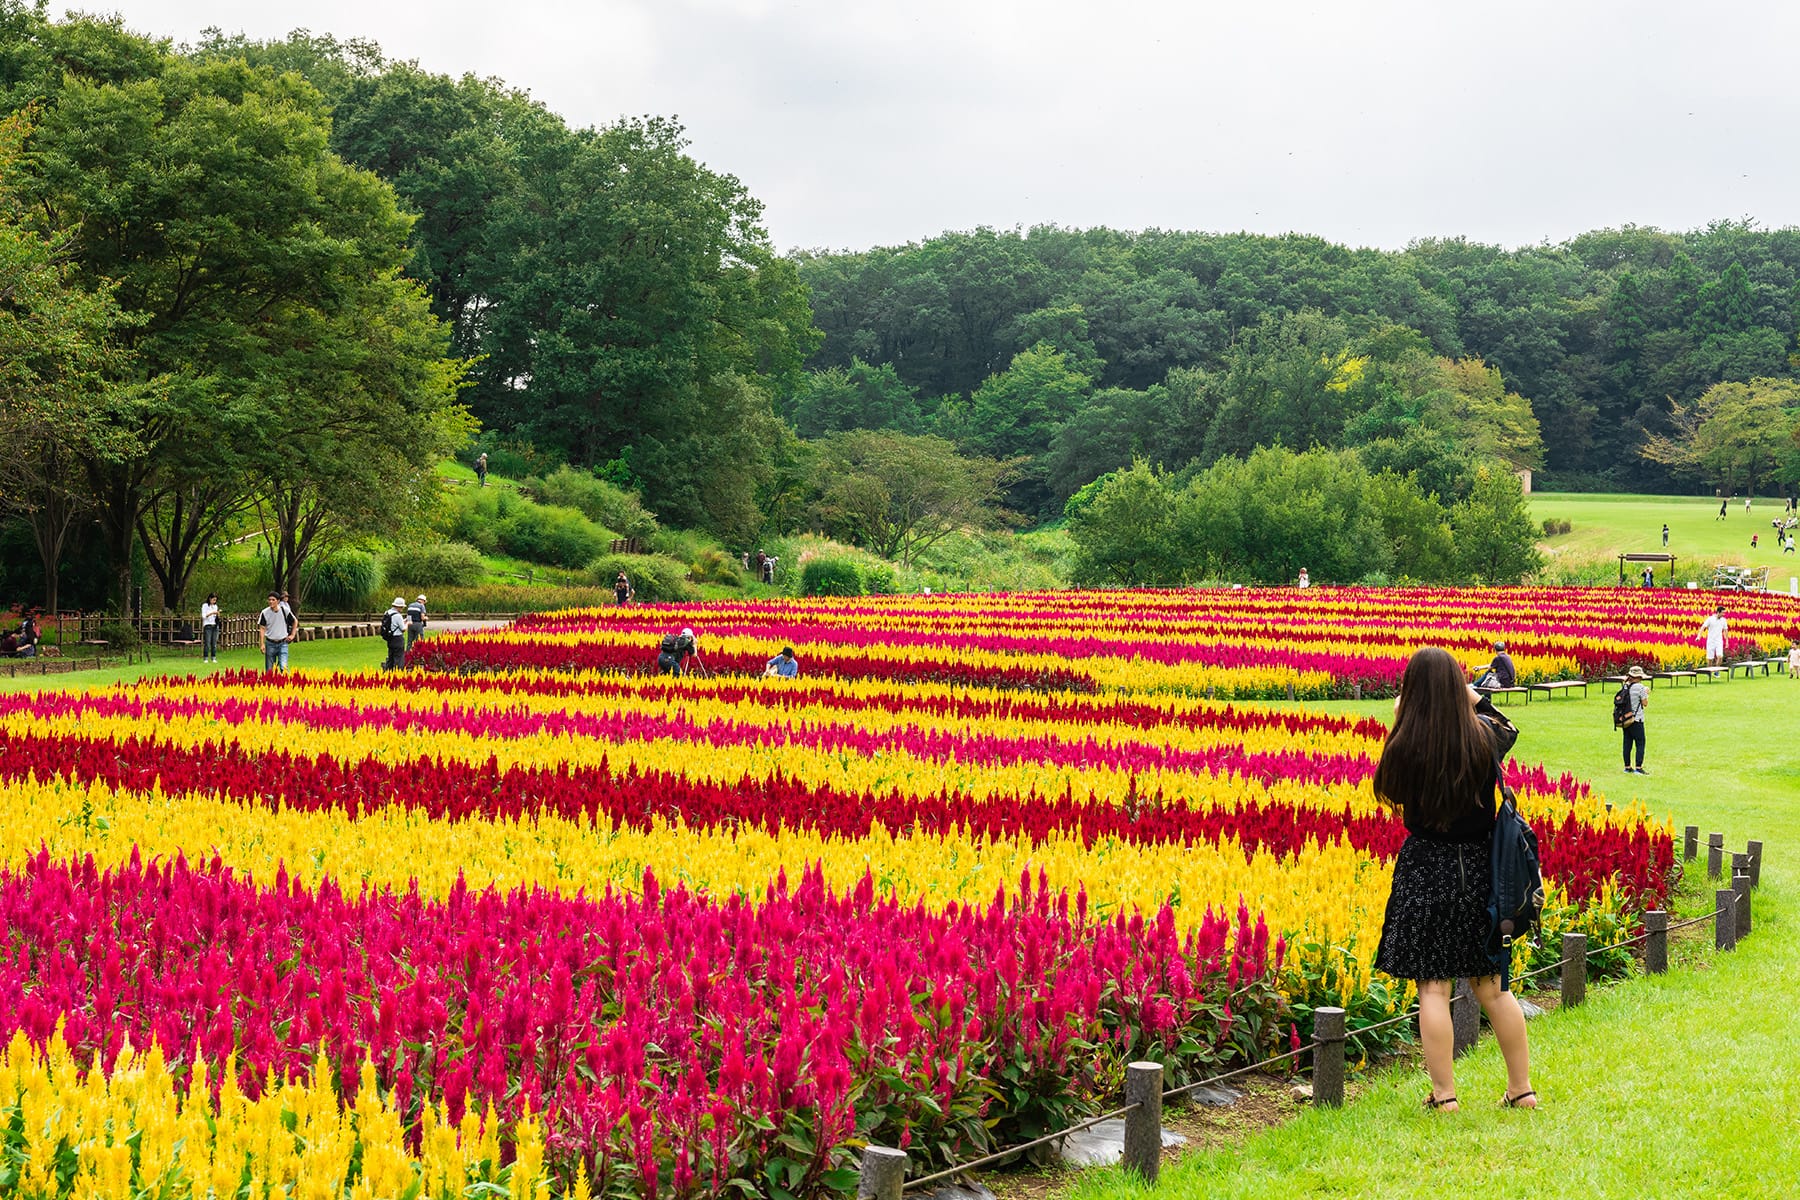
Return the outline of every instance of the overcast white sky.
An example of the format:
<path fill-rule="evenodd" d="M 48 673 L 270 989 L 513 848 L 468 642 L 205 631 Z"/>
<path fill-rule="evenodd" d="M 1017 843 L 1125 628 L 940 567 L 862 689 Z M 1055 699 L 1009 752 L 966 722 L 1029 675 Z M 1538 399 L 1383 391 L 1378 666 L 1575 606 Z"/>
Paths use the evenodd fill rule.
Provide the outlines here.
<path fill-rule="evenodd" d="M 121 11 L 132 28 L 188 41 L 209 24 L 266 38 L 296 28 L 376 39 L 391 58 L 415 58 L 432 70 L 502 76 L 580 126 L 645 112 L 680 116 L 702 161 L 740 178 L 767 205 L 767 223 L 779 247 L 855 248 L 919 239 L 949 229 L 1040 224 L 1314 233 L 1354 244 L 1397 247 L 1418 236 L 1459 234 L 1515 246 L 1625 222 L 1688 229 L 1715 218 L 1751 218 L 1768 227 L 1800 223 L 1800 90 L 1793 67 L 1800 6 L 1775 0 L 1733 4 L 1351 0 L 1346 3 L 945 0 L 299 0 L 88 0 L 77 8 Z"/>

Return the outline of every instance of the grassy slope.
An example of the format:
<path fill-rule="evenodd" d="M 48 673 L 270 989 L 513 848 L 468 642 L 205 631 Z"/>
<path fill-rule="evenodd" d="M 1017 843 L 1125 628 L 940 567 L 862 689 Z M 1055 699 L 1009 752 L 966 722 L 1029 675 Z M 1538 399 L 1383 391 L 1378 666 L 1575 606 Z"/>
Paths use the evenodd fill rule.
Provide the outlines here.
<path fill-rule="evenodd" d="M 1773 542 L 1770 520 L 1783 512 L 1779 500 L 1756 500 L 1749 515 L 1744 514 L 1741 497 L 1723 522 L 1717 519 L 1718 501 L 1700 497 L 1539 493 L 1530 497 L 1533 519 L 1562 518 L 1573 521 L 1573 532 L 1547 540 L 1542 546 L 1550 557 L 1578 561 L 1602 561 L 1615 565 L 1617 552 L 1662 552 L 1660 529 L 1665 521 L 1672 528 L 1668 552 L 1676 555 L 1682 576 L 1709 571 L 1717 563 L 1771 566 L 1771 586 L 1785 591 L 1787 575 L 1800 575 L 1800 554 L 1783 556 Z M 1758 551 L 1750 551 L 1750 534 L 1761 534 Z"/>
<path fill-rule="evenodd" d="M 1796 1036 L 1788 1007 L 1794 992 L 1795 928 L 1800 919 L 1800 761 L 1800 682 L 1778 677 L 1656 692 L 1652 709 L 1647 779 L 1622 776 L 1606 699 L 1538 702 L 1514 713 L 1524 733 L 1519 754 L 1591 780 L 1612 798 L 1642 797 L 1653 811 L 1727 835 L 1728 847 L 1759 836 L 1768 846 L 1753 935 L 1734 955 L 1713 956 L 1708 940 L 1695 961 L 1658 980 L 1639 978 L 1594 989 L 1584 1010 L 1549 1015 L 1531 1025 L 1535 1080 L 1547 1107 L 1535 1115 L 1496 1108 L 1505 1075 L 1491 1037 L 1458 1066 L 1458 1092 L 1468 1103 L 1461 1115 L 1434 1117 L 1418 1108 L 1425 1081 L 1416 1067 L 1378 1072 L 1363 1095 L 1341 1111 L 1311 1111 L 1234 1149 L 1193 1156 L 1167 1170 L 1155 1194 L 1171 1200 L 1309 1196 L 1425 1196 L 1446 1186 L 1479 1195 L 1570 1197 L 1778 1196 L 1792 1194 L 1795 1113 L 1800 1111 L 1800 1077 L 1792 1069 Z M 1082 1200 L 1151 1194 L 1112 1170 L 1082 1176 L 1069 1195 Z M 1702 861 L 1676 907 L 1695 914 L 1712 908 Z M 1385 714 L 1389 703 L 1329 706 Z"/>

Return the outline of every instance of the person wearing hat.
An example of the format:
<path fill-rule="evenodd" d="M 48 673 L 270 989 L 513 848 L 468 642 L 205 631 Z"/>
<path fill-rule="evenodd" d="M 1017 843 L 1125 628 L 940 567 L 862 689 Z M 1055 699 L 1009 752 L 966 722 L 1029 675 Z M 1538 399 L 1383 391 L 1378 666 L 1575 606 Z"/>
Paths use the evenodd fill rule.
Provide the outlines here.
<path fill-rule="evenodd" d="M 798 665 L 794 649 L 788 645 L 768 661 L 765 671 L 765 676 L 789 679 L 796 678 L 798 673 Z"/>
<path fill-rule="evenodd" d="M 1626 673 L 1625 688 L 1628 694 L 1629 711 L 1621 727 L 1623 734 L 1623 763 L 1625 773 L 1644 775 L 1648 774 L 1643 765 L 1646 749 L 1645 712 L 1649 697 L 1648 677 L 1642 667 L 1634 665 Z"/>
<path fill-rule="evenodd" d="M 1707 666 L 1722 666 L 1725 655 L 1725 640 L 1728 629 L 1724 605 L 1719 603 L 1714 613 L 1704 621 L 1698 634 L 1705 639 Z"/>
<path fill-rule="evenodd" d="M 408 651 L 423 633 L 427 623 L 426 597 L 424 594 L 419 594 L 412 603 L 406 607 L 406 616 L 407 622 L 405 638 L 405 646 Z"/>
<path fill-rule="evenodd" d="M 402 668 L 407 647 L 407 626 L 406 601 L 401 597 L 395 597 L 382 620 L 381 631 L 387 646 L 387 656 L 382 666 L 382 670 L 397 670 Z"/>

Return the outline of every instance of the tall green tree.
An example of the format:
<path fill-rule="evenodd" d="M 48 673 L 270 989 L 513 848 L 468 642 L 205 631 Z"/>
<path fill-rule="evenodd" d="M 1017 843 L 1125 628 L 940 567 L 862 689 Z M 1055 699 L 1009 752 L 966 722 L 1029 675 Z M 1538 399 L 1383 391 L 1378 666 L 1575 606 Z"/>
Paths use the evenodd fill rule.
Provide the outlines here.
<path fill-rule="evenodd" d="M 1704 479 L 1723 492 L 1752 494 L 1777 482 L 1800 482 L 1800 458 L 1795 441 L 1800 437 L 1800 381 L 1767 378 L 1715 384 L 1695 401 L 1677 406 L 1672 414 L 1673 434 L 1652 439 L 1642 451 L 1647 457 Z"/>
<path fill-rule="evenodd" d="M 912 436 L 890 431 L 857 431 L 832 435 L 818 444 L 824 488 L 816 513 L 826 529 L 884 557 L 912 566 L 918 555 L 954 532 L 995 529 L 1012 519 L 1000 503 L 1015 466 L 988 458 L 960 455 L 953 444 L 934 436 Z"/>
<path fill-rule="evenodd" d="M 1469 495 L 1451 509 L 1450 518 L 1459 572 L 1463 578 L 1490 585 L 1520 583 L 1542 566 L 1542 557 L 1536 548 L 1536 530 L 1517 475 L 1499 464 L 1479 466 Z"/>

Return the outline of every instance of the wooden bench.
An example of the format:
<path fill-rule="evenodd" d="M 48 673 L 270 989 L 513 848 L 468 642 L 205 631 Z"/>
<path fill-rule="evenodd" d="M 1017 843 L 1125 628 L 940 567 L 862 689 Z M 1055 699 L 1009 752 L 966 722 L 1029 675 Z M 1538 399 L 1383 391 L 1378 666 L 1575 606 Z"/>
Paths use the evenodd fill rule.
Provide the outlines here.
<path fill-rule="evenodd" d="M 1525 695 L 1529 705 L 1531 698 L 1531 694 L 1528 688 L 1520 686 L 1506 687 L 1493 686 L 1491 687 L 1479 687 L 1475 689 L 1482 695 L 1495 698 L 1498 704 L 1497 697 L 1504 696 Z"/>
<path fill-rule="evenodd" d="M 1681 679 L 1688 679 L 1697 683 L 1698 673 L 1693 670 L 1669 670 L 1654 673 L 1653 678 L 1670 680 L 1674 684 L 1678 684 Z"/>
<path fill-rule="evenodd" d="M 1633 682 L 1626 674 L 1604 676 L 1602 680 L 1602 684 L 1613 684 L 1622 689 L 1629 682 Z M 1646 676 L 1644 679 L 1634 681 L 1643 683 L 1649 688 L 1654 688 L 1654 677 Z"/>
<path fill-rule="evenodd" d="M 1709 682 L 1715 682 L 1722 677 L 1729 678 L 1731 668 L 1723 666 L 1708 666 L 1695 669 L 1695 675 L 1708 677 Z"/>
<path fill-rule="evenodd" d="M 1766 676 L 1771 674 L 1771 666 L 1768 660 L 1756 659 L 1728 664 L 1727 669 L 1730 674 L 1742 670 L 1746 678 L 1751 678 L 1758 672 Z"/>
<path fill-rule="evenodd" d="M 1571 689 L 1580 688 L 1585 700 L 1588 684 L 1585 679 L 1572 679 L 1540 682 L 1529 685 L 1533 691 L 1544 691 L 1549 698 L 1560 693 L 1568 693 Z"/>

